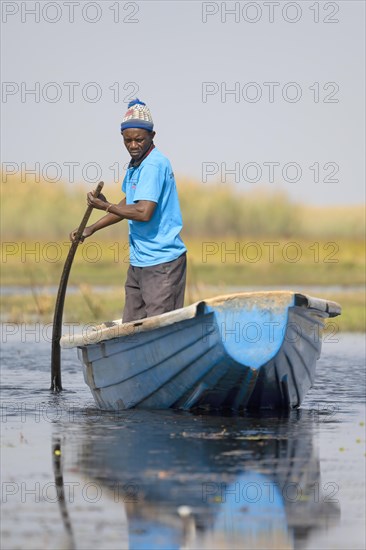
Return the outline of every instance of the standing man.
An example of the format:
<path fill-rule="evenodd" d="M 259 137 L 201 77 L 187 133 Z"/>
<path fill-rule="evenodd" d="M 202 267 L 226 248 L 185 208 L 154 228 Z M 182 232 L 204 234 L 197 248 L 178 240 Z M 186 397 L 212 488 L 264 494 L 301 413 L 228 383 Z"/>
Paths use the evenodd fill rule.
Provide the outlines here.
<path fill-rule="evenodd" d="M 104 228 L 127 218 L 129 227 L 130 264 L 125 285 L 125 306 L 123 314 L 123 322 L 128 322 L 160 314 L 183 307 L 186 277 L 186 248 L 180 236 L 182 225 L 182 219 L 173 171 L 169 160 L 156 149 L 153 140 L 155 135 L 151 113 L 145 103 L 135 99 L 128 104 L 128 108 L 121 125 L 121 134 L 131 158 L 122 186 L 125 197 L 117 204 L 109 203 L 103 195 L 95 199 L 92 193 L 88 193 L 87 201 L 93 208 L 106 211 L 106 215 L 83 231 L 83 239 Z M 70 235 L 71 240 L 75 239 L 76 229 Z"/>

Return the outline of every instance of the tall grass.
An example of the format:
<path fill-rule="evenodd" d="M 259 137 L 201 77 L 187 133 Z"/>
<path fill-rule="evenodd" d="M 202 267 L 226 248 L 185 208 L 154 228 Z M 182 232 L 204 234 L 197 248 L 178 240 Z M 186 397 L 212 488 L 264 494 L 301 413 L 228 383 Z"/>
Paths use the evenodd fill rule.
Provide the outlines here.
<path fill-rule="evenodd" d="M 86 199 L 86 192 L 92 190 L 95 185 L 86 186 L 82 184 L 67 185 L 59 182 L 54 184 L 43 181 L 36 183 L 31 182 L 23 183 L 17 177 L 9 178 L 7 183 L 1 183 L 0 191 L 1 209 L 1 224 L 3 240 L 8 239 L 20 240 L 25 239 L 38 239 L 44 241 L 52 239 L 57 240 L 68 240 L 68 236 L 71 230 L 78 226 L 83 216 L 87 206 Z M 109 235 L 127 235 L 126 224 L 121 223 L 109 229 Z M 116 202 L 120 200 L 118 190 L 111 186 L 105 191 L 109 200 Z M 101 217 L 104 213 L 100 211 L 93 211 L 90 221 L 91 223 Z"/>
<path fill-rule="evenodd" d="M 365 215 L 363 206 L 327 207 L 309 206 L 291 201 L 286 193 L 264 188 L 245 192 L 237 190 L 229 185 L 206 185 L 181 178 L 177 181 L 184 222 L 184 236 L 189 238 L 200 237 L 218 237 L 222 238 L 251 236 L 256 237 L 339 238 L 363 239 L 365 234 Z M 15 176 L 0 185 L 1 209 L 1 221 L 3 240 L 37 239 L 46 240 L 67 240 L 69 232 L 79 224 L 86 207 L 86 191 L 93 187 L 80 184 L 71 186 L 59 182 L 53 184 L 45 181 L 23 183 Z M 123 222 L 107 229 L 105 234 L 106 238 L 126 239 L 127 235 L 127 224 Z M 117 202 L 121 199 L 120 184 L 108 184 L 103 191 L 110 201 Z M 93 211 L 91 222 L 104 215 L 101 211 Z"/>
<path fill-rule="evenodd" d="M 342 286 L 363 285 L 365 280 L 364 249 L 365 219 L 363 206 L 335 207 L 320 207 L 294 203 L 285 193 L 262 188 L 255 191 L 241 192 L 230 186 L 208 185 L 178 178 L 178 187 L 184 222 L 183 236 L 189 251 L 186 304 L 199 299 L 231 291 L 230 287 L 257 286 L 296 285 L 300 290 L 308 285 Z M 43 182 L 37 183 L 23 183 L 15 176 L 0 186 L 3 263 L 1 273 L 2 284 L 31 286 L 32 295 L 26 299 L 22 293 L 2 297 L 3 318 L 16 322 L 38 319 L 49 321 L 52 317 L 55 297 L 38 288 L 58 284 L 69 245 L 68 233 L 79 224 L 86 208 L 86 194 L 93 186 Z M 80 246 L 74 262 L 71 283 L 80 286 L 80 294 L 68 296 L 65 314 L 68 319 L 113 318 L 120 316 L 123 298 L 122 286 L 128 265 L 127 224 L 123 222 L 108 228 L 94 239 L 102 254 L 97 263 L 83 254 L 89 242 Z M 342 329 L 353 330 L 364 330 L 364 298 L 357 289 L 350 299 L 348 292 L 339 299 L 333 293 L 329 297 L 342 303 L 344 310 Z M 260 259 L 252 264 L 243 252 L 245 242 L 255 241 L 264 253 Z M 287 261 L 282 252 L 289 241 L 295 241 L 301 252 L 301 259 L 295 263 Z M 107 183 L 103 191 L 111 202 L 118 202 L 121 198 L 120 185 Z M 269 260 L 266 241 L 276 241 L 275 257 L 273 262 Z M 97 285 L 118 286 L 118 290 L 97 293 L 91 287 Z M 214 244 L 216 252 L 205 257 L 206 244 Z M 62 256 L 56 261 L 50 260 L 54 250 L 62 249 Z M 103 212 L 93 211 L 91 222 L 102 216 Z M 56 244 L 45 255 L 45 245 Z M 240 262 L 232 251 L 240 249 Z"/>

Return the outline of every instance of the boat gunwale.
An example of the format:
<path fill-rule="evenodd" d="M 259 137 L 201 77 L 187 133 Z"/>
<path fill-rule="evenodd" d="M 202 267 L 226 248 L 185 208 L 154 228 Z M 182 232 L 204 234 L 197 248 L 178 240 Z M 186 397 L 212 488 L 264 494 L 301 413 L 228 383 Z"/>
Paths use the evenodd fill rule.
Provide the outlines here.
<path fill-rule="evenodd" d="M 91 327 L 91 333 L 87 334 L 73 334 L 65 335 L 61 338 L 60 343 L 62 348 L 71 348 L 98 345 L 103 342 L 122 337 L 128 337 L 139 333 L 148 332 L 200 316 L 206 313 L 208 307 L 213 309 L 236 299 L 247 298 L 259 299 L 264 297 L 273 298 L 281 305 L 281 300 L 293 298 L 293 305 L 297 306 L 301 306 L 326 313 L 330 317 L 334 317 L 341 314 L 341 306 L 336 302 L 310 296 L 306 294 L 298 292 L 279 290 L 281 291 L 264 291 L 246 292 L 222 295 L 216 297 L 198 301 L 188 306 L 169 312 L 147 318 L 126 323 L 122 323 L 122 319 L 107 322 Z M 288 302 L 287 307 L 290 306 Z"/>

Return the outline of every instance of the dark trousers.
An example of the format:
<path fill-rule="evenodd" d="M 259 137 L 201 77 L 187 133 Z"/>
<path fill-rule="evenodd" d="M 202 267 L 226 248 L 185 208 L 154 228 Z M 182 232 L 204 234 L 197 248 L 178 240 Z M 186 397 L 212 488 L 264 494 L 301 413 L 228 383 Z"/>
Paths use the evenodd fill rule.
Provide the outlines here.
<path fill-rule="evenodd" d="M 125 285 L 125 306 L 123 314 L 123 323 L 157 315 L 183 307 L 186 278 L 186 253 L 185 253 L 175 260 L 153 266 L 143 267 L 135 267 L 130 264 Z"/>

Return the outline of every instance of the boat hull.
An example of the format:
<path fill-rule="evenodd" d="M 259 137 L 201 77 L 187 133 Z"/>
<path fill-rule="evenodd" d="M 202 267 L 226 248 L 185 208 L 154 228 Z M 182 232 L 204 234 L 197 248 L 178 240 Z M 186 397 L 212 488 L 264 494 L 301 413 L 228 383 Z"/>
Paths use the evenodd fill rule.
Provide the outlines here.
<path fill-rule="evenodd" d="M 103 410 L 121 410 L 134 407 L 156 409 L 176 408 L 185 410 L 204 409 L 229 409 L 239 411 L 245 409 L 287 409 L 299 406 L 314 382 L 316 363 L 321 351 L 323 322 L 325 318 L 339 314 L 341 308 L 336 304 L 291 293 L 249 293 L 201 302 L 173 314 L 174 322 L 170 322 L 169 313 L 130 325 L 129 333 L 120 334 L 124 325 L 119 325 L 119 336 L 106 338 L 99 335 L 98 341 L 78 346 L 78 353 L 83 366 L 84 377 L 91 390 L 96 403 Z"/>

